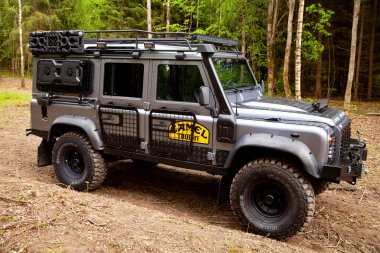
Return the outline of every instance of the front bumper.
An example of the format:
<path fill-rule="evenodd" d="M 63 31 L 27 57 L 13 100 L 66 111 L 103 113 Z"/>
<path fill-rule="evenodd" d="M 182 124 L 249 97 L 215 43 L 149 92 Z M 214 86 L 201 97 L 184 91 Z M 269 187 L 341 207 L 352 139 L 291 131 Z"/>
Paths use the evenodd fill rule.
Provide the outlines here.
<path fill-rule="evenodd" d="M 348 151 L 344 154 L 343 158 L 339 161 L 338 165 L 325 165 L 322 169 L 321 173 L 321 177 L 330 181 L 336 182 L 345 181 L 354 185 L 356 184 L 356 180 L 362 178 L 367 172 L 367 171 L 362 162 L 367 159 L 367 153 L 366 144 L 360 140 L 351 139 L 350 143 L 350 147 Z"/>

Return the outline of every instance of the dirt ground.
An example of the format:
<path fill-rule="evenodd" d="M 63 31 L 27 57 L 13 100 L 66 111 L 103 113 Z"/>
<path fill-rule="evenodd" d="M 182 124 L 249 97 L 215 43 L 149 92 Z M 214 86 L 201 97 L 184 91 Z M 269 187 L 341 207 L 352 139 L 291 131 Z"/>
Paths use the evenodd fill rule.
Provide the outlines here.
<path fill-rule="evenodd" d="M 380 252 L 380 117 L 366 114 L 380 111 L 380 104 L 357 104 L 354 112 L 349 114 L 353 121 L 353 133 L 359 130 L 364 134 L 369 151 L 368 161 L 365 163 L 370 171 L 369 175 L 355 186 L 344 183 L 331 185 L 328 190 L 317 197 L 316 213 L 311 223 L 304 231 L 285 241 L 277 241 L 245 232 L 238 225 L 227 203 L 218 206 L 216 202 L 219 177 L 163 165 L 152 168 L 138 168 L 129 160 L 111 164 L 109 174 L 103 186 L 94 192 L 78 192 L 62 187 L 56 179 L 52 166 L 40 168 L 36 166 L 36 152 L 40 139 L 33 136 L 25 137 L 25 129 L 29 127 L 29 108 L 27 104 L 9 107 L 0 109 L 0 252 L 199 252 Z M 0 90 L 9 89 L 18 89 L 14 85 L 19 82 L 11 78 L 4 78 L 0 82 Z M 18 91 L 29 93 L 31 80 L 28 80 L 26 89 Z"/>

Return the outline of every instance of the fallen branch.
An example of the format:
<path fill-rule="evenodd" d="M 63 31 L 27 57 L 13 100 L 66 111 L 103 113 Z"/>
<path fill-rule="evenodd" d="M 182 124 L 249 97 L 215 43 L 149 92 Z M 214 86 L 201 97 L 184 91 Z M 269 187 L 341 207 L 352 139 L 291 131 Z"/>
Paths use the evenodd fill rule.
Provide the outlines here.
<path fill-rule="evenodd" d="M 27 201 L 17 200 L 13 199 L 0 196 L 0 200 L 7 201 L 5 202 L 10 202 L 19 203 L 25 205 L 31 203 Z"/>
<path fill-rule="evenodd" d="M 88 222 L 93 225 L 103 227 L 107 225 L 107 223 L 97 223 L 89 219 L 87 219 Z"/>

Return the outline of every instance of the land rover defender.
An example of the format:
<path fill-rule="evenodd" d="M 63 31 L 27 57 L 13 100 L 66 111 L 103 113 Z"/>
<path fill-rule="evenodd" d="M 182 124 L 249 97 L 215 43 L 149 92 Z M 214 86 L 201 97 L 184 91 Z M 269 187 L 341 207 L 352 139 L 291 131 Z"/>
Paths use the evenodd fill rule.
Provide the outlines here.
<path fill-rule="evenodd" d="M 197 34 L 179 33 L 158 33 L 135 30 L 109 31 L 70 31 L 31 32 L 29 39 L 29 50 L 34 55 L 31 109 L 31 127 L 27 133 L 41 137 L 42 141 L 38 149 L 38 167 L 52 164 L 60 182 L 80 191 L 97 189 L 106 177 L 108 162 L 120 159 L 129 159 L 147 164 L 163 163 L 194 170 L 204 171 L 221 176 L 218 201 L 228 197 L 234 214 L 246 230 L 276 238 L 289 237 L 302 229 L 312 218 L 315 208 L 315 195 L 323 191 L 328 183 L 344 181 L 353 184 L 366 173 L 362 161 L 366 160 L 367 151 L 361 138 L 351 139 L 350 121 L 345 113 L 328 106 L 328 100 L 321 100 L 314 103 L 264 96 L 264 86 L 258 83 L 248 61 L 238 50 L 238 42 L 234 40 Z"/>

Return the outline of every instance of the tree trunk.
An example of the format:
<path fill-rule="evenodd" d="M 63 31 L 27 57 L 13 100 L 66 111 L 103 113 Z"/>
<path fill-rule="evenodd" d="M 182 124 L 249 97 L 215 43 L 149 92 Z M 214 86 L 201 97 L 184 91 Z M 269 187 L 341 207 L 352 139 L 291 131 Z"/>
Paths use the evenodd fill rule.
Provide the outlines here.
<path fill-rule="evenodd" d="M 152 32 L 152 25 L 151 10 L 151 0 L 147 0 L 147 30 L 148 32 Z M 148 34 L 148 38 L 152 38 L 152 35 L 150 34 Z"/>
<path fill-rule="evenodd" d="M 371 100 L 372 98 L 372 94 L 373 74 L 373 69 L 374 53 L 374 49 L 376 33 L 377 9 L 377 4 L 378 0 L 374 0 L 374 4 L 372 18 L 372 23 L 371 36 L 369 56 L 369 68 L 368 75 L 369 77 L 368 84 L 367 99 Z"/>
<path fill-rule="evenodd" d="M 21 0 L 18 0 L 19 14 L 19 31 L 20 49 L 20 59 L 21 81 L 21 87 L 24 88 L 25 86 L 24 66 L 24 56 L 23 51 L 22 28 L 22 9 Z"/>
<path fill-rule="evenodd" d="M 190 34 L 192 27 L 193 17 L 193 13 L 191 12 L 189 15 L 189 26 L 188 31 Z"/>
<path fill-rule="evenodd" d="M 221 32 L 221 28 L 222 12 L 222 0 L 219 0 L 219 13 L 218 28 L 218 36 L 220 36 Z"/>
<path fill-rule="evenodd" d="M 322 70 L 323 56 L 322 52 L 319 52 L 316 69 L 316 82 L 315 97 L 317 98 L 321 98 L 322 94 L 321 84 L 322 78 Z M 319 32 L 318 35 L 318 43 L 321 44 L 322 44 L 322 33 Z"/>
<path fill-rule="evenodd" d="M 169 29 L 170 23 L 170 18 L 171 4 L 171 0 L 167 0 L 166 11 L 166 32 L 170 32 L 170 27 Z"/>
<path fill-rule="evenodd" d="M 357 58 L 356 63 L 356 69 L 354 87 L 354 99 L 357 100 L 358 100 L 359 86 L 360 70 L 362 49 L 363 35 L 364 31 L 364 27 L 365 7 L 365 2 L 364 2 L 360 5 L 362 5 L 361 10 L 361 17 L 359 17 L 361 22 L 360 25 L 360 30 L 359 41 Z"/>
<path fill-rule="evenodd" d="M 347 84 L 345 93 L 344 106 L 344 111 L 348 112 L 351 100 L 351 92 L 354 75 L 355 67 L 356 49 L 357 35 L 358 21 L 360 9 L 360 0 L 354 0 L 353 24 L 352 27 L 352 37 L 351 42 L 350 57 L 349 70 Z"/>
<path fill-rule="evenodd" d="M 242 53 L 245 57 L 246 53 L 246 46 L 247 42 L 246 39 L 247 41 L 246 34 L 246 28 L 247 14 L 246 10 L 243 11 L 242 20 Z"/>
<path fill-rule="evenodd" d="M 277 83 L 277 65 L 275 64 L 276 60 L 275 47 L 275 40 L 277 31 L 278 13 L 279 3 L 278 5 L 279 0 L 275 0 L 274 3 L 273 18 L 272 37 L 273 44 L 272 51 L 272 63 L 273 71 L 272 69 L 273 75 L 273 90 L 272 94 L 276 94 L 278 90 Z"/>
<path fill-rule="evenodd" d="M 295 95 L 296 99 L 300 100 L 301 98 L 301 54 L 302 36 L 303 20 L 304 4 L 304 0 L 299 0 L 299 6 L 298 17 L 297 26 L 296 41 L 295 62 Z"/>
<path fill-rule="evenodd" d="M 197 4 L 196 15 L 196 31 L 199 27 L 199 0 L 197 0 Z"/>
<path fill-rule="evenodd" d="M 254 59 L 254 53 L 252 53 L 251 56 L 251 66 L 253 70 L 256 75 L 256 79 L 257 77 L 261 82 L 261 72 L 260 74 L 257 70 L 257 65 L 255 60 Z M 249 28 L 250 34 L 250 38 L 254 38 L 255 37 L 255 33 L 254 33 L 256 25 L 255 23 L 255 19 L 252 19 L 251 27 Z M 254 39 L 252 39 L 250 42 L 250 45 L 253 47 L 251 48 L 255 48 L 255 43 Z"/>
<path fill-rule="evenodd" d="M 210 0 L 210 15 L 209 13 L 210 21 L 209 19 L 210 25 L 209 23 L 210 27 L 213 23 L 213 17 L 214 11 L 213 4 L 213 0 Z"/>
<path fill-rule="evenodd" d="M 267 48 L 268 68 L 268 77 L 267 81 L 268 85 L 268 96 L 272 96 L 273 94 L 274 80 L 274 68 L 273 49 L 274 43 L 272 34 L 273 30 L 273 18 L 274 4 L 274 0 L 269 0 L 268 9 L 267 33 Z"/>
<path fill-rule="evenodd" d="M 328 67 L 327 84 L 327 97 L 329 100 L 331 93 L 331 88 L 332 90 L 330 79 L 331 81 L 331 40 L 332 39 L 328 38 Z"/>
<path fill-rule="evenodd" d="M 295 0 L 289 0 L 288 2 L 289 12 L 288 19 L 287 32 L 287 36 L 285 52 L 284 63 L 283 72 L 284 86 L 285 94 L 286 98 L 290 98 L 292 95 L 289 82 L 289 65 L 291 48 L 292 38 L 292 34 L 293 22 L 294 12 Z"/>

